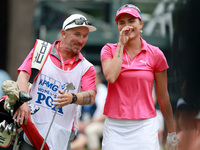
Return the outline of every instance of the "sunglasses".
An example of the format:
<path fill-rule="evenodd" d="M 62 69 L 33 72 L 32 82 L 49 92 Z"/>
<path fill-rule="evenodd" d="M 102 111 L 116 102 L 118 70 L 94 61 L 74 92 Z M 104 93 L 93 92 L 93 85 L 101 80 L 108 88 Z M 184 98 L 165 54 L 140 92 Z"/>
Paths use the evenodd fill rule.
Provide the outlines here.
<path fill-rule="evenodd" d="M 130 4 L 126 4 L 122 6 L 116 11 L 118 12 L 122 9 L 127 7 L 128 8 L 132 8 L 138 11 L 141 17 L 141 12 L 139 8 L 137 6 Z"/>
<path fill-rule="evenodd" d="M 90 21 L 82 19 L 76 19 L 70 22 L 66 25 L 65 24 L 64 30 L 65 28 L 65 27 L 73 23 L 75 23 L 77 25 L 83 25 L 84 22 L 86 26 L 87 25 L 92 25 L 92 23 Z"/>

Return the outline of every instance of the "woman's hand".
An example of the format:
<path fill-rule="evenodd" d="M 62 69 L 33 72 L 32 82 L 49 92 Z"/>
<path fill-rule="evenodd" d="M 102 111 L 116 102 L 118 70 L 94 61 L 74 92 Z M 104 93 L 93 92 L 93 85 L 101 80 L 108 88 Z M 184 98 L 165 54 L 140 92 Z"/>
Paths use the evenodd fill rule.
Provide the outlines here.
<path fill-rule="evenodd" d="M 126 26 L 120 31 L 119 42 L 120 43 L 123 45 L 125 45 L 130 38 L 130 35 L 131 37 L 133 27 L 131 26 Z"/>

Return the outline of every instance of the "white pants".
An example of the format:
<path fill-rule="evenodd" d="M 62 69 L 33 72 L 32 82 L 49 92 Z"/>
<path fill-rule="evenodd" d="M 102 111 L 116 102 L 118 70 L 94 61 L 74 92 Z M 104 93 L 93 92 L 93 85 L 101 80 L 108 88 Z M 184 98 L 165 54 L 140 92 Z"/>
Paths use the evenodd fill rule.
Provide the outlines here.
<path fill-rule="evenodd" d="M 160 150 L 158 136 L 159 123 L 156 117 L 148 119 L 142 120 L 135 120 L 115 119 L 107 117 L 104 124 L 103 134 L 102 149 L 103 150 Z"/>

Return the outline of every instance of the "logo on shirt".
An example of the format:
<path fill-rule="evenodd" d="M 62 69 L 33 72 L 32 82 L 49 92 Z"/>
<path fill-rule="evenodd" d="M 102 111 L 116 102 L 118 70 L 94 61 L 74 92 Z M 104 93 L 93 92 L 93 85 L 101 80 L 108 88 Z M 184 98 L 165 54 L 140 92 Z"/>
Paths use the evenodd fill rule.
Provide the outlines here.
<path fill-rule="evenodd" d="M 53 99 L 57 98 L 59 88 L 62 91 L 69 85 L 73 83 L 68 83 L 68 82 L 64 84 L 61 84 L 61 82 L 49 77 L 45 75 L 41 74 L 41 77 L 39 81 L 37 92 L 37 100 L 34 102 L 38 104 L 38 106 L 42 106 L 44 108 L 51 109 L 55 111 L 56 109 L 54 105 L 53 104 Z M 58 113 L 63 114 L 63 112 L 62 108 L 63 107 L 59 108 Z M 66 92 L 69 92 L 70 89 L 67 89 Z"/>
<path fill-rule="evenodd" d="M 140 62 L 145 64 L 146 65 L 147 65 L 147 61 L 140 60 Z"/>

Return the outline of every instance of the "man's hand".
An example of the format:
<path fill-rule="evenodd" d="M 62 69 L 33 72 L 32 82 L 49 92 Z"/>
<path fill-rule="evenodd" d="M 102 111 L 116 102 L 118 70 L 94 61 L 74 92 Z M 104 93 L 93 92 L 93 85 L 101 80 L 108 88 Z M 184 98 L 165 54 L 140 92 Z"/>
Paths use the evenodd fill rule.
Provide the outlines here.
<path fill-rule="evenodd" d="M 58 106 L 61 107 L 62 107 L 71 103 L 72 101 L 72 97 L 73 97 L 71 93 L 67 92 L 63 93 L 63 92 L 59 90 L 59 92 L 58 90 L 59 94 L 56 99 L 53 100 L 53 104 Z"/>
<path fill-rule="evenodd" d="M 167 138 L 167 150 L 176 150 L 177 148 L 178 142 L 178 138 L 176 134 L 176 132 L 172 132 L 174 133 L 168 133 Z"/>
<path fill-rule="evenodd" d="M 28 102 L 26 102 L 20 106 L 15 113 L 13 117 L 14 121 L 16 118 L 16 122 L 19 122 L 21 126 L 24 122 L 24 125 L 26 125 L 28 120 L 28 117 L 30 117 L 31 113 L 30 109 L 28 105 Z"/>

